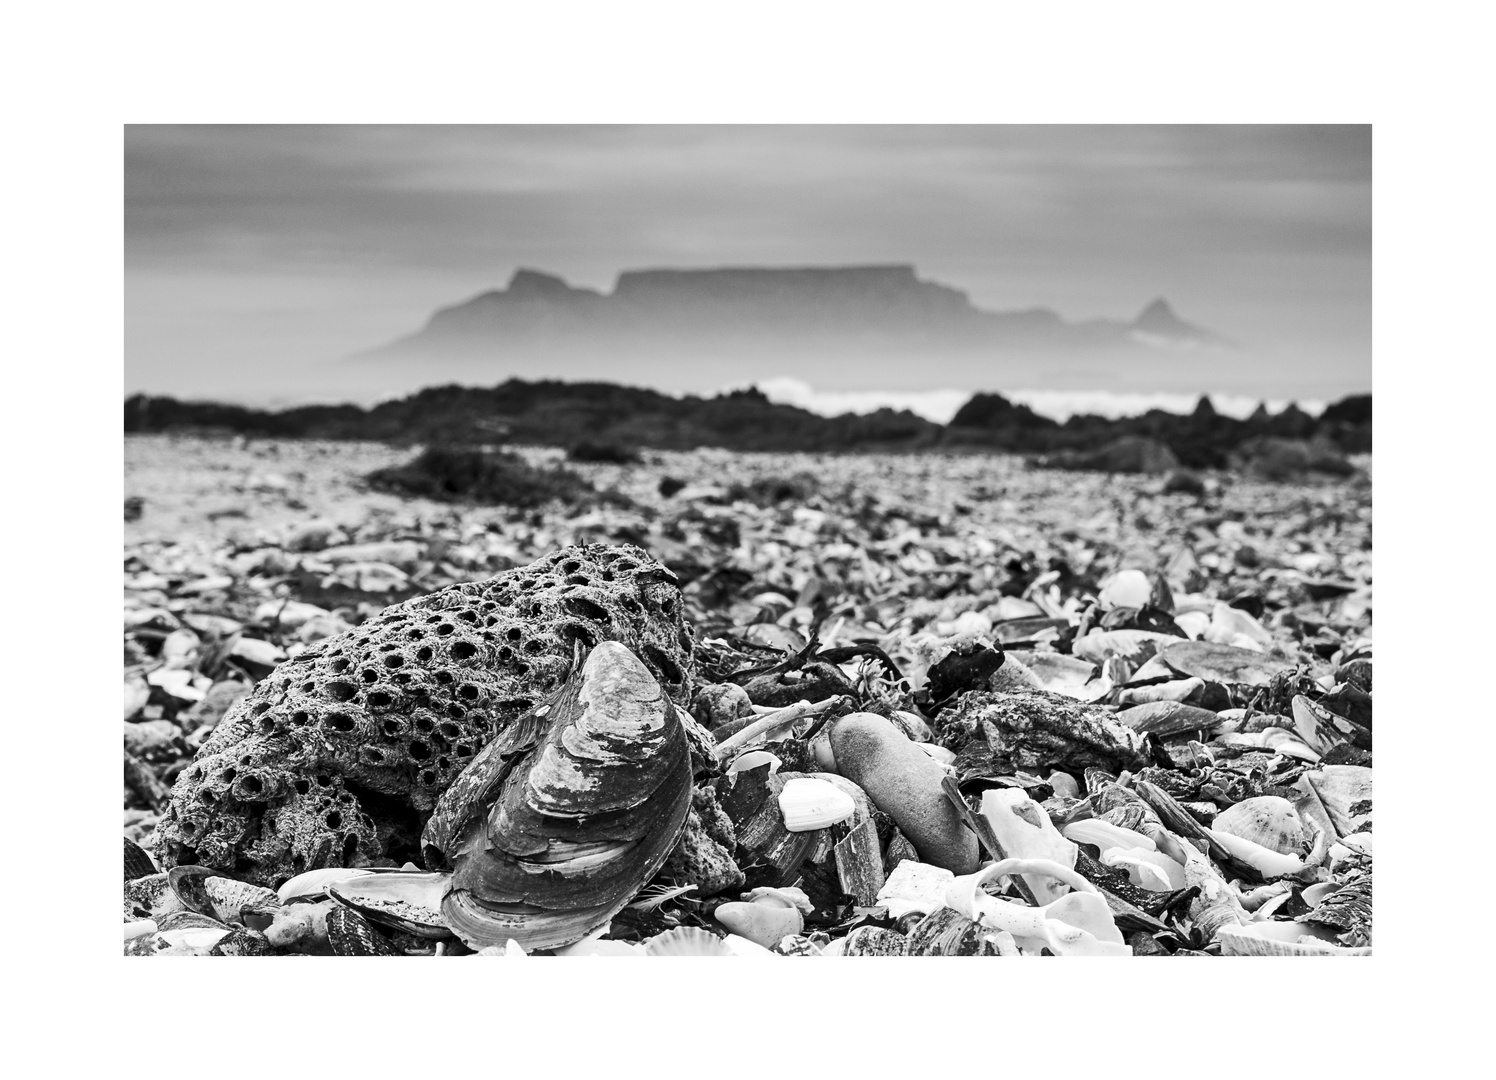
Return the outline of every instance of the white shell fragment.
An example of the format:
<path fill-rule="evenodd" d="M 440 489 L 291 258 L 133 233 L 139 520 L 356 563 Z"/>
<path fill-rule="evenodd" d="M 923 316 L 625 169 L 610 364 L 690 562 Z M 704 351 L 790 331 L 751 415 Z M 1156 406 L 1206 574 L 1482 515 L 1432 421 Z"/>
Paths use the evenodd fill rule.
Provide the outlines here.
<path fill-rule="evenodd" d="M 1075 865 L 1079 849 L 1055 828 L 1044 809 L 1020 788 L 992 788 L 982 793 L 981 812 L 991 826 L 1004 853 L 1012 859 L 1045 860 L 1069 868 Z M 1065 894 L 1069 888 L 1062 882 L 1045 874 L 1024 874 L 1023 879 L 1040 903 L 1047 903 Z"/>
<path fill-rule="evenodd" d="M 851 797 L 829 782 L 811 778 L 796 777 L 787 781 L 778 798 L 786 830 L 790 832 L 805 832 L 827 827 L 846 820 L 855 814 L 856 804 Z"/>
<path fill-rule="evenodd" d="M 931 913 L 944 905 L 946 890 L 956 876 L 951 871 L 928 864 L 906 860 L 899 863 L 889 875 L 876 897 L 877 904 L 887 908 L 890 917 L 896 919 L 911 912 Z"/>

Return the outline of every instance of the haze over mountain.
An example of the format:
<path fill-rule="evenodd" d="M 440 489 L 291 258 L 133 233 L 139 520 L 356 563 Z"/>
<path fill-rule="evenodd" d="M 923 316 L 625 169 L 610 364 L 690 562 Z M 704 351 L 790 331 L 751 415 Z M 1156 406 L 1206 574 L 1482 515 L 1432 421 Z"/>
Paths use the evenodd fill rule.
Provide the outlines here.
<path fill-rule="evenodd" d="M 675 393 L 734 385 L 809 386 L 809 408 L 872 397 L 930 411 L 979 389 L 1072 402 L 1080 395 L 1236 395 L 1253 400 L 1331 400 L 1371 388 L 1371 131 L 1365 126 L 902 125 L 127 126 L 124 139 L 125 390 L 262 405 L 375 400 L 413 388 L 410 366 L 342 359 L 421 332 L 438 308 L 498 317 L 506 356 L 522 365 L 519 307 L 540 325 L 566 327 L 546 358 L 560 377 L 600 377 Z M 415 371 L 492 384 L 536 368 L 489 366 L 445 348 Z M 798 268 L 791 280 L 698 272 L 716 268 Z M 838 268 L 838 278 L 810 288 L 807 268 Z M 820 315 L 777 294 L 780 288 L 830 308 Z M 632 342 L 594 348 L 605 324 Z M 661 330 L 625 327 L 634 308 Z M 744 352 L 743 338 L 771 346 Z"/>
<path fill-rule="evenodd" d="M 912 265 L 622 271 L 610 293 L 572 286 L 558 276 L 534 269 L 517 269 L 507 286 L 436 311 L 421 330 L 353 357 L 345 367 L 350 379 L 405 391 L 445 381 L 488 386 L 510 377 L 631 382 L 648 370 L 652 386 L 672 392 L 707 393 L 769 374 L 794 377 L 815 386 L 844 386 L 859 379 L 859 365 L 876 364 L 883 391 L 920 391 L 935 386 L 961 390 L 1034 385 L 1196 391 L 1202 384 L 1231 389 L 1240 360 L 1218 335 L 1179 319 L 1165 299 L 1154 300 L 1132 322 L 1099 318 L 1072 322 L 1046 307 L 1007 312 L 982 310 L 961 289 L 920 277 Z"/>

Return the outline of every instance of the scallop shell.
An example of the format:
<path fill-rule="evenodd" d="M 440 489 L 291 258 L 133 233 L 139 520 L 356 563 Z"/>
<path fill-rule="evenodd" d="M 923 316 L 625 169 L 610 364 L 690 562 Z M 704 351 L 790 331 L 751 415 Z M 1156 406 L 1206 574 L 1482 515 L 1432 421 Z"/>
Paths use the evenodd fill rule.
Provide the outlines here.
<path fill-rule="evenodd" d="M 354 877 L 330 883 L 327 887 L 328 894 L 341 905 L 354 909 L 372 922 L 400 930 L 422 938 L 435 939 L 450 937 L 452 933 L 442 916 L 441 905 L 451 879 L 448 873 L 383 873 Z"/>
<path fill-rule="evenodd" d="M 447 925 L 474 949 L 515 940 L 528 951 L 572 944 L 611 920 L 659 870 L 684 827 L 691 803 L 692 767 L 689 745 L 677 711 L 647 668 L 622 644 L 606 640 L 595 647 L 551 699 L 520 717 L 479 753 L 438 802 L 421 840 L 429 865 L 451 865 L 453 880 L 440 906 Z"/>
<path fill-rule="evenodd" d="M 226 923 L 242 923 L 241 911 L 248 907 L 279 906 L 278 896 L 269 889 L 221 876 L 214 876 L 204 879 L 203 889 L 211 902 L 214 916 L 220 921 Z"/>
<path fill-rule="evenodd" d="M 842 822 L 855 815 L 856 804 L 850 796 L 832 784 L 822 780 L 805 777 L 797 777 L 786 782 L 778 797 L 778 803 L 788 832 L 808 832 Z"/>
<path fill-rule="evenodd" d="M 729 956 L 734 955 L 732 950 L 722 939 L 699 927 L 681 926 L 652 937 L 644 942 L 643 953 L 647 956 Z"/>
<path fill-rule="evenodd" d="M 1304 822 L 1291 802 L 1278 796 L 1260 796 L 1241 801 L 1220 812 L 1212 823 L 1213 831 L 1240 838 L 1279 854 L 1300 856 L 1309 848 L 1312 838 Z"/>

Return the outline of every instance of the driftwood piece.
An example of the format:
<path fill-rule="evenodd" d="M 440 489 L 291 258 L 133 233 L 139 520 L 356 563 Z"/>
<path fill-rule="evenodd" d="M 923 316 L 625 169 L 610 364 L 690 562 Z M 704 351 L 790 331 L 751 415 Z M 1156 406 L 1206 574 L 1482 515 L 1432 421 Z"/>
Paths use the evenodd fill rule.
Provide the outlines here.
<path fill-rule="evenodd" d="M 843 891 L 855 897 L 859 906 L 875 905 L 878 892 L 886 881 L 875 823 L 869 817 L 851 829 L 845 838 L 836 843 L 833 850 L 839 880 Z"/>

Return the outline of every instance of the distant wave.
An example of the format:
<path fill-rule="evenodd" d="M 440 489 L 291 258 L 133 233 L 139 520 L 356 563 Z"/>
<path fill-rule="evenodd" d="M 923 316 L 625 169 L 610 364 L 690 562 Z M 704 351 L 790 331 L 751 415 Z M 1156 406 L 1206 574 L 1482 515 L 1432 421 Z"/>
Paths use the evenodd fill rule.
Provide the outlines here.
<path fill-rule="evenodd" d="M 936 423 L 946 424 L 972 395 L 973 390 L 939 389 L 919 391 L 822 390 L 789 375 L 756 381 L 754 385 L 773 402 L 793 405 L 821 415 L 832 416 L 848 412 L 866 414 L 881 408 L 906 409 Z M 1138 415 L 1155 408 L 1179 414 L 1192 413 L 1198 401 L 1198 394 L 1026 389 L 998 390 L 1012 402 L 1025 404 L 1038 413 L 1062 422 L 1073 415 L 1091 414 L 1111 418 Z M 1241 395 L 1209 394 L 1217 413 L 1243 419 L 1254 411 L 1262 399 Z M 1327 406 L 1325 401 L 1305 399 L 1297 402 L 1301 410 L 1316 416 Z M 1285 399 L 1267 399 L 1269 412 L 1278 413 L 1290 403 Z"/>

